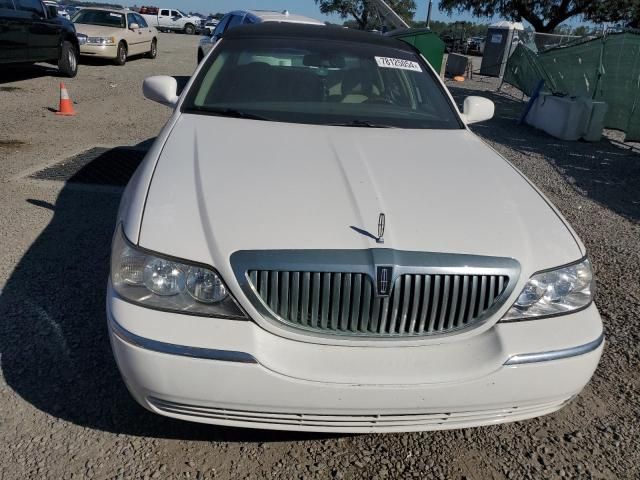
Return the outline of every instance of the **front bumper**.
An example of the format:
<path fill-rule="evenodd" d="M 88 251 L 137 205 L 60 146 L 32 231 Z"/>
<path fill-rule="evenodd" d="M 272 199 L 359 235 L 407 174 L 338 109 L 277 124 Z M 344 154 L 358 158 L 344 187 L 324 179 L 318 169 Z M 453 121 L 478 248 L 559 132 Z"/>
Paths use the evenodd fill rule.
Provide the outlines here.
<path fill-rule="evenodd" d="M 477 426 L 520 420 L 550 413 L 560 408 L 581 391 L 594 372 L 603 349 L 602 326 L 595 306 L 569 316 L 521 323 L 499 324 L 481 336 L 495 337 L 493 341 L 472 338 L 464 342 L 466 369 L 460 367 L 460 352 L 452 344 L 398 348 L 316 345 L 282 339 L 261 329 L 253 323 L 184 316 L 153 311 L 122 302 L 110 292 L 108 303 L 111 343 L 118 366 L 131 393 L 138 402 L 154 412 L 179 419 L 230 426 L 273 429 L 339 432 L 379 432 L 433 430 Z M 191 333 L 209 343 L 184 342 Z M 191 326 L 201 322 L 203 328 L 193 333 Z M 553 352 L 549 357 L 539 357 L 543 352 Z M 566 338 L 572 330 L 574 339 Z"/>
<path fill-rule="evenodd" d="M 80 55 L 96 57 L 113 59 L 117 58 L 117 45 L 104 45 L 84 44 L 80 46 Z"/>

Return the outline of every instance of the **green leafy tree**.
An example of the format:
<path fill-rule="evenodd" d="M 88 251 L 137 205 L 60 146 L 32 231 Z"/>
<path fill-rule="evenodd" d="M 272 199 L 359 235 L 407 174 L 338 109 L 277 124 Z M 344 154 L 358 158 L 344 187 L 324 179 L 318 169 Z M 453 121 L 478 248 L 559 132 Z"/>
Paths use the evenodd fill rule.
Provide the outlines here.
<path fill-rule="evenodd" d="M 581 37 L 586 36 L 590 34 L 590 30 L 587 26 L 582 25 L 580 26 L 579 26 L 574 29 L 573 30 L 571 34 L 575 36 L 579 36 Z"/>
<path fill-rule="evenodd" d="M 321 12 L 325 14 L 338 14 L 344 19 L 351 18 L 356 22 L 359 29 L 368 30 L 375 28 L 380 27 L 382 22 L 376 10 L 368 0 L 314 0 L 318 4 Z M 416 4 L 414 0 L 386 0 L 390 7 L 408 23 L 412 21 L 416 8 Z"/>
<path fill-rule="evenodd" d="M 640 0 L 601 0 L 589 15 L 590 19 L 597 22 L 619 22 L 628 27 L 637 29 L 640 28 Z"/>
<path fill-rule="evenodd" d="M 488 17 L 499 16 L 516 21 L 527 20 L 537 32 L 551 33 L 563 22 L 573 17 L 579 16 L 593 18 L 596 12 L 600 11 L 601 17 L 610 12 L 613 3 L 619 2 L 628 3 L 640 1 L 640 0 L 440 0 L 440 11 L 448 13 L 468 11 L 478 17 Z"/>

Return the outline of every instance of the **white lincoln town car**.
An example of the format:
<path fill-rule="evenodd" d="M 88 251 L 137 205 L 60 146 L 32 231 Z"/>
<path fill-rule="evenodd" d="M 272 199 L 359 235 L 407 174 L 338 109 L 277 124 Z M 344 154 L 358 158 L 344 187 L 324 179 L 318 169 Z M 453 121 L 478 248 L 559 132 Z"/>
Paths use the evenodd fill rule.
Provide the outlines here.
<path fill-rule="evenodd" d="M 412 46 L 390 38 L 332 27 L 264 24 L 231 29 L 203 61 L 180 96 L 174 77 L 151 77 L 144 82 L 144 95 L 176 109 L 124 193 L 114 237 L 107 304 L 111 343 L 120 372 L 134 398 L 148 410 L 174 418 L 221 425 L 273 429 L 342 432 L 418 431 L 467 427 L 527 419 L 557 411 L 579 394 L 594 372 L 604 347 L 603 326 L 593 299 L 594 279 L 584 246 L 557 210 L 523 175 L 470 131 L 466 125 L 491 118 L 494 104 L 480 97 L 466 98 L 462 113 L 428 63 Z"/>

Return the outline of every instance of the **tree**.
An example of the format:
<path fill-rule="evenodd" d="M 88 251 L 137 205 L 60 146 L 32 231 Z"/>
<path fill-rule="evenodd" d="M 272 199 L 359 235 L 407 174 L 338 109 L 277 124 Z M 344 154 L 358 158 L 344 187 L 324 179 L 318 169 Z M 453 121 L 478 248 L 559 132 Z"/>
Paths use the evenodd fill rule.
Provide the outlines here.
<path fill-rule="evenodd" d="M 590 30 L 587 26 L 581 25 L 577 27 L 570 33 L 575 36 L 584 37 L 590 34 Z"/>
<path fill-rule="evenodd" d="M 325 14 L 338 14 L 344 19 L 351 17 L 355 20 L 359 29 L 368 30 L 378 27 L 382 24 L 376 9 L 370 4 L 369 0 L 314 0 L 318 4 L 321 12 Z M 390 7 L 408 23 L 412 21 L 416 8 L 416 4 L 414 0 L 386 0 Z"/>
<path fill-rule="evenodd" d="M 593 11 L 589 15 L 590 19 L 596 22 L 620 22 L 631 28 L 640 28 L 640 0 L 601 0 Z"/>
<path fill-rule="evenodd" d="M 606 9 L 602 4 L 612 4 L 616 2 L 638 2 L 638 0 L 500 0 L 440 0 L 440 10 L 450 14 L 454 12 L 470 11 L 476 17 L 492 17 L 496 15 L 516 21 L 527 20 L 537 32 L 548 33 L 553 32 L 563 21 L 576 16 L 581 16 L 591 18 L 599 8 L 603 13 Z"/>

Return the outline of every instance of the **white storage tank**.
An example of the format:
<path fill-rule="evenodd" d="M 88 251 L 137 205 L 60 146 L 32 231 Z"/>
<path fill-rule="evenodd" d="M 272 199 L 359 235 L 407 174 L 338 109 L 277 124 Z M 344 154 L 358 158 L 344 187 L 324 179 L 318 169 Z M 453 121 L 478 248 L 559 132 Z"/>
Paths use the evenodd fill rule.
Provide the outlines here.
<path fill-rule="evenodd" d="M 578 140 L 585 135 L 591 114 L 591 100 L 585 98 L 567 97 L 555 96 L 549 93 L 541 93 L 532 107 L 526 118 L 526 123 L 544 131 L 553 136 L 565 140 Z"/>

